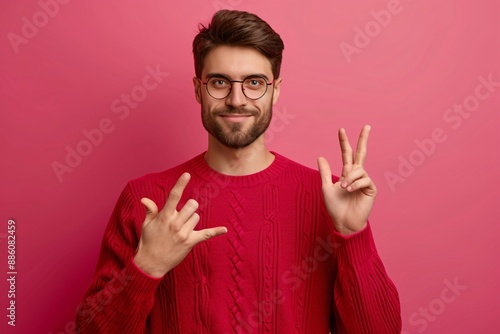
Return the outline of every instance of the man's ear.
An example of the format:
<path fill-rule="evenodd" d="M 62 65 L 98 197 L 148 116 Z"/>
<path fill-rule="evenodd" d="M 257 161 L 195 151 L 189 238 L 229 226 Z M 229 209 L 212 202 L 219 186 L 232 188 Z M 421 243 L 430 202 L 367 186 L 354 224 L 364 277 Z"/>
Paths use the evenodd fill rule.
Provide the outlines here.
<path fill-rule="evenodd" d="M 273 92 L 273 96 L 272 105 L 274 105 L 277 103 L 280 93 L 280 87 L 282 80 L 280 76 L 278 79 L 277 78 L 273 84 L 274 87 Z"/>
<path fill-rule="evenodd" d="M 201 84 L 200 80 L 196 77 L 193 77 L 193 81 L 195 96 L 198 103 L 201 104 L 202 99 L 201 96 Z"/>

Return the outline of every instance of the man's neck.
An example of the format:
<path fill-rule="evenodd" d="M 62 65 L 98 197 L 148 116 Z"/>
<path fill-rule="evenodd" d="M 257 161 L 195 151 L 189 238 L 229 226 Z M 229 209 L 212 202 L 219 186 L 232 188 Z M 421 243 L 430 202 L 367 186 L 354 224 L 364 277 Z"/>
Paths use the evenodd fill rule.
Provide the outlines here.
<path fill-rule="evenodd" d="M 217 172 L 227 175 L 239 176 L 253 174 L 261 171 L 269 167 L 274 160 L 275 156 L 266 149 L 264 142 L 264 136 L 262 136 L 250 145 L 244 148 L 236 149 L 227 147 L 223 145 L 210 135 L 208 149 L 204 157 L 209 166 Z"/>

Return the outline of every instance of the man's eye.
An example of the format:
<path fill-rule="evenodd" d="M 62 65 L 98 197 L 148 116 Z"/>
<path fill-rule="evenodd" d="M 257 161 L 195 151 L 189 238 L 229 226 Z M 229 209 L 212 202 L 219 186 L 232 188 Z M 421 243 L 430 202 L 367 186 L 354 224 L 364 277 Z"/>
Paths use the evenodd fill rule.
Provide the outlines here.
<path fill-rule="evenodd" d="M 266 85 L 266 81 L 264 79 L 260 78 L 249 78 L 245 80 L 244 86 L 248 89 L 261 89 Z"/>
<path fill-rule="evenodd" d="M 212 79 L 210 82 L 212 86 L 217 87 L 223 87 L 228 85 L 228 82 L 226 80 L 222 79 Z"/>

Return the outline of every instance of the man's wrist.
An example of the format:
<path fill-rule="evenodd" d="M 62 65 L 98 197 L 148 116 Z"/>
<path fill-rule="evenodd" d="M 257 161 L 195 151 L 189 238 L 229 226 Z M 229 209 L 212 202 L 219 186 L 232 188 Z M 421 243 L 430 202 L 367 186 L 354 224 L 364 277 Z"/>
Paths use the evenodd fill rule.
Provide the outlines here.
<path fill-rule="evenodd" d="M 353 225 L 356 226 L 355 228 L 349 227 L 343 224 L 334 224 L 334 227 L 336 231 L 340 234 L 344 236 L 348 236 L 359 232 L 366 228 L 367 224 L 367 222 L 363 222 L 365 223 L 357 225 L 359 224 Z"/>
<path fill-rule="evenodd" d="M 169 270 L 165 271 L 165 269 L 159 268 L 155 265 L 150 263 L 150 261 L 148 261 L 139 253 L 134 256 L 133 261 L 136 267 L 140 270 L 145 274 L 152 277 L 153 278 L 162 278 Z"/>

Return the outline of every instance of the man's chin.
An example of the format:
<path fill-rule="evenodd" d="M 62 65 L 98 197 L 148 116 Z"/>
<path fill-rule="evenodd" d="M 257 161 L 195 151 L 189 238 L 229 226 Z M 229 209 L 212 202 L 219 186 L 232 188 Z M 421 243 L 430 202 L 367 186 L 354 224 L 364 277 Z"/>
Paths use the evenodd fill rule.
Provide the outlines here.
<path fill-rule="evenodd" d="M 225 122 L 216 121 L 211 124 L 208 122 L 204 122 L 203 124 L 205 128 L 211 135 L 214 138 L 221 144 L 226 147 L 234 149 L 241 149 L 247 147 L 253 143 L 264 133 L 268 126 L 258 126 L 250 124 L 233 123 L 229 124 Z"/>
<path fill-rule="evenodd" d="M 229 148 L 236 149 L 241 149 L 246 147 L 250 145 L 254 142 L 255 142 L 256 138 L 248 138 L 244 137 L 236 138 L 233 136 L 232 138 L 228 138 L 227 136 L 223 138 L 221 137 L 215 136 L 216 139 L 223 145 Z"/>

